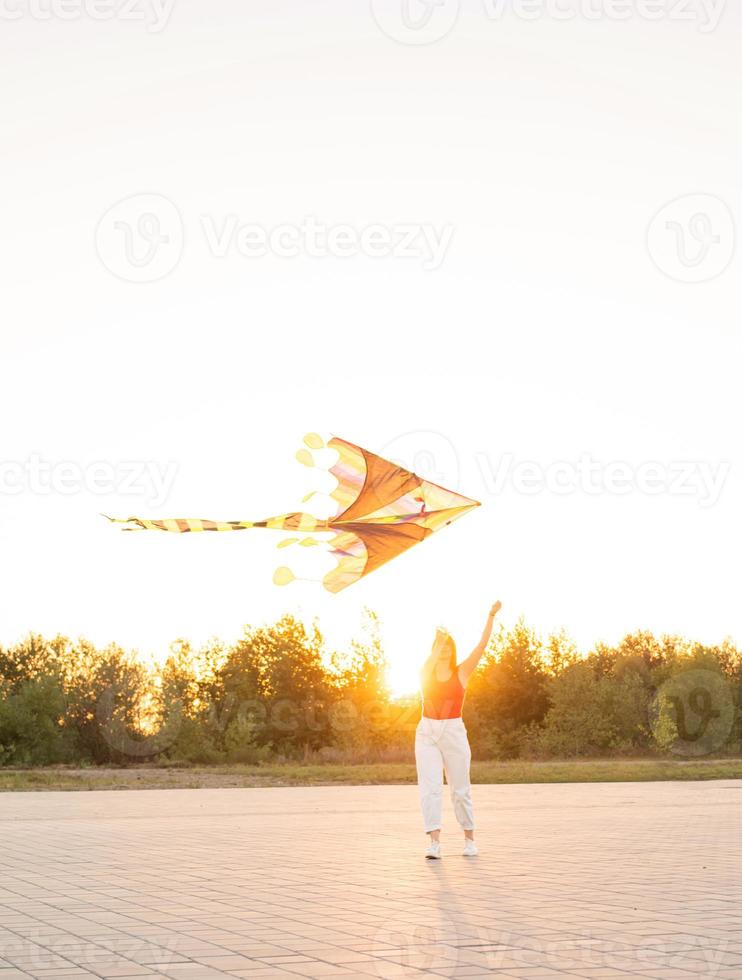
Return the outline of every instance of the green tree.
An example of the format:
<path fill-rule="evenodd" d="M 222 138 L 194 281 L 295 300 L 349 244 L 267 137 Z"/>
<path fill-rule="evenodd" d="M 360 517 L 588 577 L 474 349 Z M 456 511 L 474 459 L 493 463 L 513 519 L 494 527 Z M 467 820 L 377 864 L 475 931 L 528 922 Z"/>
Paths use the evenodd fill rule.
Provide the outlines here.
<path fill-rule="evenodd" d="M 66 698 L 59 679 L 50 675 L 36 677 L 15 683 L 13 692 L 0 701 L 0 765 L 26 766 L 47 765 L 72 761 L 76 752 L 75 735 L 65 727 Z"/>
<path fill-rule="evenodd" d="M 75 732 L 82 756 L 97 764 L 126 762 L 139 758 L 138 745 L 145 742 L 148 718 L 146 708 L 152 693 L 151 680 L 145 667 L 137 657 L 112 644 L 101 651 L 86 641 L 82 640 L 77 644 L 68 648 L 63 681 L 67 697 L 66 725 Z"/>
<path fill-rule="evenodd" d="M 410 732 L 399 732 L 394 719 L 400 714 L 392 708 L 387 676 L 388 663 L 382 644 L 378 616 L 366 608 L 362 624 L 362 636 L 352 642 L 350 652 L 343 654 L 335 653 L 332 658 L 333 678 L 337 697 L 331 709 L 330 718 L 334 741 L 340 746 L 356 750 L 369 759 L 403 739 L 410 741 Z"/>
<path fill-rule="evenodd" d="M 240 642 L 230 649 L 221 674 L 229 725 L 237 715 L 251 719 L 251 738 L 259 745 L 269 745 L 275 752 L 292 757 L 306 754 L 328 744 L 332 737 L 329 723 L 330 709 L 335 699 L 335 693 L 328 674 L 322 662 L 323 638 L 316 624 L 311 631 L 289 614 L 271 626 L 246 629 Z"/>
<path fill-rule="evenodd" d="M 543 655 L 543 645 L 536 633 L 521 619 L 509 633 L 501 631 L 497 634 L 480 667 L 470 681 L 465 708 L 465 717 L 472 730 L 472 739 L 478 755 L 511 757 L 519 754 L 520 737 L 524 730 L 541 721 L 548 708 L 547 683 L 548 676 Z"/>

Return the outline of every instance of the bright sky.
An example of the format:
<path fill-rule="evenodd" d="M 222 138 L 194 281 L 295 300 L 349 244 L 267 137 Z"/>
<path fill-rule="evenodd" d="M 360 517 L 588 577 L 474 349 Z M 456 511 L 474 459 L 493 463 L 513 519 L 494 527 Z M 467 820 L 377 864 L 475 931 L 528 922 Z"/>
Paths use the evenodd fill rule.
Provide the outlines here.
<path fill-rule="evenodd" d="M 396 690 L 410 689 L 438 622 L 451 628 L 462 652 L 477 640 L 490 601 L 502 598 L 507 626 L 521 615 L 543 632 L 564 627 L 584 646 L 640 628 L 742 642 L 740 583 L 740 261 L 733 224 L 742 214 L 738 43 L 742 11 L 730 2 L 715 30 L 699 1 L 696 21 L 673 19 L 676 0 L 666 0 L 664 20 L 647 20 L 637 0 L 627 21 L 587 16 L 576 0 L 574 20 L 555 19 L 551 2 L 537 21 L 478 2 L 446 2 L 417 30 L 403 25 L 401 2 L 178 0 L 164 24 L 149 0 L 138 0 L 147 22 L 81 16 L 67 21 L 25 2 L 2 4 L 1 50 L 3 165 L 0 259 L 3 272 L 2 448 L 0 452 L 0 642 L 12 642 L 30 630 L 112 640 L 160 657 L 174 637 L 235 639 L 244 623 L 267 622 L 288 610 L 320 624 L 338 646 L 357 631 L 364 605 L 379 612 Z M 96 515 L 258 519 L 296 509 L 314 477 L 292 459 L 305 431 L 329 432 L 406 461 L 436 481 L 482 501 L 485 506 L 337 597 L 308 582 L 278 590 L 270 581 L 276 565 L 290 563 L 269 532 L 189 537 L 119 533 Z"/>

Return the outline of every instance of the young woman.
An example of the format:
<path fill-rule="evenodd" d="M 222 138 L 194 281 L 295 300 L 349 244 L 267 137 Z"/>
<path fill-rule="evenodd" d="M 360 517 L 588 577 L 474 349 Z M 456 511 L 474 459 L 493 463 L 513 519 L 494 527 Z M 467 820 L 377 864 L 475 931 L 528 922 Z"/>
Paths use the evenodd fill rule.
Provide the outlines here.
<path fill-rule="evenodd" d="M 444 768 L 456 817 L 465 834 L 464 856 L 474 856 L 478 853 L 474 838 L 474 825 L 469 772 L 471 753 L 462 716 L 462 709 L 467 683 L 478 665 L 490 640 L 495 618 L 501 607 L 499 600 L 491 607 L 481 640 L 466 660 L 457 665 L 456 648 L 452 637 L 444 629 L 438 628 L 431 653 L 421 671 L 423 706 L 422 717 L 416 729 L 415 750 L 419 789 L 425 829 L 430 838 L 425 858 L 438 860 L 441 856 L 440 835 Z"/>

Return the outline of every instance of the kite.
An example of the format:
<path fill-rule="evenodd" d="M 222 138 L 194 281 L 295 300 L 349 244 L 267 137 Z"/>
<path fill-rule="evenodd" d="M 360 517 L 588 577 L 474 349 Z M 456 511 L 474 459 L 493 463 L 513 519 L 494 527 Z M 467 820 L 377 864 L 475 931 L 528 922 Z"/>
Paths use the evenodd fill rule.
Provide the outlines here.
<path fill-rule="evenodd" d="M 316 466 L 312 450 L 330 449 L 337 452 L 339 458 L 328 470 L 337 479 L 337 487 L 329 494 L 338 504 L 335 516 L 323 519 L 299 511 L 257 522 L 240 521 L 228 522 L 188 519 L 147 520 L 138 518 L 119 519 L 108 517 L 110 521 L 127 525 L 124 530 L 157 530 L 176 533 L 215 531 L 238 531 L 259 527 L 303 534 L 330 533 L 331 539 L 318 540 L 310 536 L 285 540 L 278 545 L 325 546 L 335 558 L 336 565 L 321 581 L 330 593 L 338 593 L 476 507 L 480 506 L 479 502 L 434 484 L 395 464 L 344 440 L 334 437 L 326 443 L 318 434 L 308 434 L 304 440 L 305 446 L 295 455 L 303 465 Z M 276 585 L 286 585 L 297 578 L 289 568 L 282 567 L 275 572 L 273 580 Z"/>

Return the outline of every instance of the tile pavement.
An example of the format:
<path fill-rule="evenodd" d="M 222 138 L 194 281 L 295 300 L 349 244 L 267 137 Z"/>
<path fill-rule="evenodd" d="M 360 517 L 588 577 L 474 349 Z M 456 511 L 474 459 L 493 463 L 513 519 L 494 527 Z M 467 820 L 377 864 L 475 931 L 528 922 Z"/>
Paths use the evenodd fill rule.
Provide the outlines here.
<path fill-rule="evenodd" d="M 282 978 L 477 978 L 685 980 L 695 977 L 742 980 L 742 782 L 475 786 L 481 855 L 465 860 L 450 809 L 446 809 L 443 861 L 425 862 L 415 786 L 0 794 L 0 980 L 120 978 L 187 980 Z"/>

